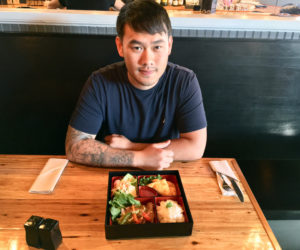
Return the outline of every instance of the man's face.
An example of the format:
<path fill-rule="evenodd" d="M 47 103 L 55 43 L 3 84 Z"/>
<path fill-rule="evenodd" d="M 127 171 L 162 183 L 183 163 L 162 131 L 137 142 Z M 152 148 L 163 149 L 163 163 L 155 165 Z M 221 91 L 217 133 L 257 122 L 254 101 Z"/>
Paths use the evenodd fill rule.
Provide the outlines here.
<path fill-rule="evenodd" d="M 144 90 L 150 89 L 155 86 L 164 72 L 168 61 L 168 57 L 171 52 L 173 39 L 165 33 L 157 33 L 153 35 L 146 33 L 139 33 L 134 31 L 127 23 L 124 28 L 124 35 L 122 40 L 118 37 L 116 37 L 116 43 L 119 55 L 123 57 L 128 71 L 128 77 L 131 84 L 137 88 Z"/>

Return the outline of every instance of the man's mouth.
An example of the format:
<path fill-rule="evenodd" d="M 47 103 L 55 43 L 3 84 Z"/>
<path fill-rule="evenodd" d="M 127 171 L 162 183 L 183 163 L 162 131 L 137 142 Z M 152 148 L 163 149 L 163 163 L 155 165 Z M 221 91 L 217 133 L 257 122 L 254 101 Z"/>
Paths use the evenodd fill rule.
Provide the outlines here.
<path fill-rule="evenodd" d="M 139 71 L 140 73 L 146 76 L 148 76 L 152 74 L 157 70 L 154 69 L 150 69 L 140 68 Z"/>

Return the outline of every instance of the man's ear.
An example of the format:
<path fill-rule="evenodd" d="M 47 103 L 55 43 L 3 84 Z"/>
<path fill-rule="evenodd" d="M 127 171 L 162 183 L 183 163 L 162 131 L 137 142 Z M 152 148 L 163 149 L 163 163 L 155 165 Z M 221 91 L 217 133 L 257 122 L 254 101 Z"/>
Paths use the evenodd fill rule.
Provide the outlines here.
<path fill-rule="evenodd" d="M 169 36 L 168 41 L 168 50 L 169 48 L 168 55 L 170 55 L 171 54 L 173 42 L 173 37 L 171 36 Z"/>
<path fill-rule="evenodd" d="M 115 41 L 119 56 L 122 57 L 124 57 L 123 52 L 123 47 L 121 38 L 118 36 L 116 36 Z"/>

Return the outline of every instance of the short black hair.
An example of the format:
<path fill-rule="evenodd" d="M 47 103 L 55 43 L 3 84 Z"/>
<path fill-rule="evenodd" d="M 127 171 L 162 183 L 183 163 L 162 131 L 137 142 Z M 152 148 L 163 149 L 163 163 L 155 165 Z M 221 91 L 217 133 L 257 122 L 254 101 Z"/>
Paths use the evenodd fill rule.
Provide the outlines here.
<path fill-rule="evenodd" d="M 165 33 L 169 36 L 172 36 L 172 31 L 170 19 L 166 10 L 160 5 L 153 0 L 134 0 L 124 5 L 120 11 L 117 20 L 117 32 L 118 36 L 122 39 L 124 35 L 124 27 L 127 23 L 134 31 L 139 32 L 145 32 L 151 34 L 161 33 Z"/>

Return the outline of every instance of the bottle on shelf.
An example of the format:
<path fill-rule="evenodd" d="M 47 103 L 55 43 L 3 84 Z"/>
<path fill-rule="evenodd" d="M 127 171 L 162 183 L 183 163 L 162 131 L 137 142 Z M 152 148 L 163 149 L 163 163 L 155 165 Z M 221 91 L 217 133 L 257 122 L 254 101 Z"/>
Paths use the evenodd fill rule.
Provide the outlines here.
<path fill-rule="evenodd" d="M 178 4 L 179 6 L 183 6 L 184 4 L 184 0 L 178 0 Z"/>
<path fill-rule="evenodd" d="M 161 0 L 161 5 L 163 6 L 167 6 L 168 4 L 168 0 Z"/>

